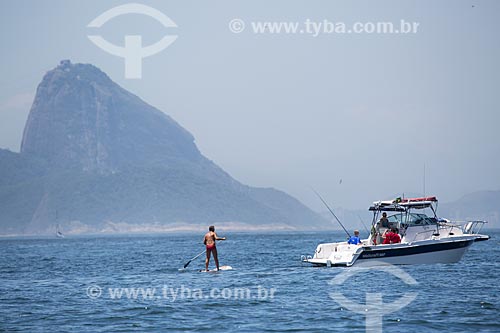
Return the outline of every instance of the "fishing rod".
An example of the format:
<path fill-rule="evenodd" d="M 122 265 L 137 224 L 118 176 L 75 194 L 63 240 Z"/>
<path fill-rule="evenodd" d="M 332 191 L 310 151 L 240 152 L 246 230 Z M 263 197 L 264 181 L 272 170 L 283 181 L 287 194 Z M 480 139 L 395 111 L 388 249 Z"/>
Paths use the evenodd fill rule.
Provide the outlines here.
<path fill-rule="evenodd" d="M 370 234 L 370 232 L 363 221 L 359 215 L 360 214 L 356 214 L 361 223 L 368 234 L 369 236 Z"/>
<path fill-rule="evenodd" d="M 319 198 L 327 208 L 337 221 L 343 229 L 347 234 L 350 239 L 351 236 L 347 230 L 343 225 L 335 214 L 325 201 L 320 195 L 319 193 L 314 190 L 314 188 L 311 188 L 312 190 Z"/>

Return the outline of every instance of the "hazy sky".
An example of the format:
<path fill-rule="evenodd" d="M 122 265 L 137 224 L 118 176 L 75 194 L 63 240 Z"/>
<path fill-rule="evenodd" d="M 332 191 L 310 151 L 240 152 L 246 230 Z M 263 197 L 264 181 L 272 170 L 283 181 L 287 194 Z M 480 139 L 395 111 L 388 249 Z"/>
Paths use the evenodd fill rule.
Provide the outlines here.
<path fill-rule="evenodd" d="M 122 86 L 171 116 L 194 135 L 201 151 L 241 182 L 251 185 L 282 189 L 315 209 L 323 209 L 309 187 L 314 186 L 334 207 L 367 208 L 371 202 L 398 193 L 423 193 L 424 164 L 426 172 L 426 194 L 436 194 L 445 203 L 472 191 L 500 189 L 500 66 L 500 1 L 135 1 L 158 9 L 174 21 L 179 28 L 167 28 L 146 15 L 130 14 L 114 18 L 100 28 L 87 28 L 90 22 L 104 11 L 128 1 L 36 1 L 0 0 L 0 33 L 2 45 L 0 87 L 0 147 L 18 151 L 24 124 L 37 86 L 45 72 L 56 66 L 61 59 L 94 64 Z M 252 31 L 251 22 L 302 22 L 343 22 L 349 26 L 356 22 L 391 22 L 398 26 L 401 20 L 420 23 L 416 34 L 298 34 L 257 34 Z M 164 51 L 143 60 L 142 79 L 124 79 L 124 59 L 105 53 L 86 37 L 90 34 L 99 34 L 112 43 L 123 46 L 124 35 L 142 35 L 144 45 L 153 44 L 167 34 L 179 35 L 177 40 Z M 236 18 L 245 21 L 245 30 L 237 35 L 229 30 L 229 22 Z"/>

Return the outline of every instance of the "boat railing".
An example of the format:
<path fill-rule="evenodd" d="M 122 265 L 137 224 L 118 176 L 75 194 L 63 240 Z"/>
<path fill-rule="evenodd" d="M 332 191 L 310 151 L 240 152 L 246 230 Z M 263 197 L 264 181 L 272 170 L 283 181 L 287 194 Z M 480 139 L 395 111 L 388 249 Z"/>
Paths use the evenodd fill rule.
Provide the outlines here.
<path fill-rule="evenodd" d="M 463 225 L 458 222 L 454 222 L 448 221 L 444 222 L 440 221 L 436 223 L 441 227 L 445 227 L 458 228 L 463 229 Z"/>
<path fill-rule="evenodd" d="M 488 223 L 487 221 L 479 220 L 471 220 L 467 221 L 456 221 L 438 222 L 440 226 L 451 227 L 459 228 L 462 232 L 464 234 L 479 234 L 481 230 L 486 223 Z"/>
<path fill-rule="evenodd" d="M 441 233 L 441 231 L 447 231 L 449 235 L 454 235 L 453 230 L 456 229 L 462 233 L 463 235 L 463 225 L 457 224 L 458 223 L 446 222 L 438 222 L 438 233 Z"/>
<path fill-rule="evenodd" d="M 466 234 L 479 234 L 484 225 L 488 222 L 487 221 L 477 220 L 473 220 L 471 221 L 466 221 L 466 222 L 463 228 L 463 233 Z"/>

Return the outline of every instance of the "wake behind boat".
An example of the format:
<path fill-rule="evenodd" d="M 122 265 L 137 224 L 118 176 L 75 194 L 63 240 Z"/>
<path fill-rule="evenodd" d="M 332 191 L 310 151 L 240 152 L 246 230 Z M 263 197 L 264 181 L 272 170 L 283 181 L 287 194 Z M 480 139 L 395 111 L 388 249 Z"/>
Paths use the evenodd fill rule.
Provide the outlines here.
<path fill-rule="evenodd" d="M 451 222 L 446 219 L 439 219 L 436 214 L 438 201 L 436 197 L 424 197 L 420 198 L 404 199 L 399 198 L 391 201 L 377 201 L 368 209 L 374 212 L 370 236 L 359 245 L 351 245 L 346 242 L 328 243 L 318 244 L 313 257 L 302 257 L 302 261 L 309 263 L 315 266 L 351 266 L 359 263 L 382 262 L 399 265 L 413 264 L 454 263 L 460 261 L 467 249 L 476 241 L 488 240 L 490 236 L 479 234 L 486 221 Z M 384 237 L 390 229 L 394 229 L 402 241 L 395 243 L 383 244 Z M 386 218 L 386 225 L 382 226 L 378 217 L 384 213 L 393 214 Z M 425 214 L 423 209 L 430 209 L 433 214 L 432 218 Z"/>

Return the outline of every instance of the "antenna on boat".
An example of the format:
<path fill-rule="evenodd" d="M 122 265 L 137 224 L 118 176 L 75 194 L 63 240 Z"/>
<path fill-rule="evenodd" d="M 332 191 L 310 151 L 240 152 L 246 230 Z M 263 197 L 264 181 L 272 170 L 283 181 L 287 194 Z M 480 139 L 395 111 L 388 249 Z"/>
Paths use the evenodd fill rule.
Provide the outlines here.
<path fill-rule="evenodd" d="M 423 197 L 427 196 L 426 195 L 425 193 L 426 191 L 425 192 L 426 178 L 426 167 L 424 162 L 423 169 Z"/>
<path fill-rule="evenodd" d="M 312 191 L 316 194 L 323 203 L 334 217 L 343 229 L 347 234 L 349 238 L 351 237 L 349 233 L 343 225 L 335 214 L 325 201 L 323 199 L 318 192 L 315 191 L 314 188 L 311 187 Z"/>

